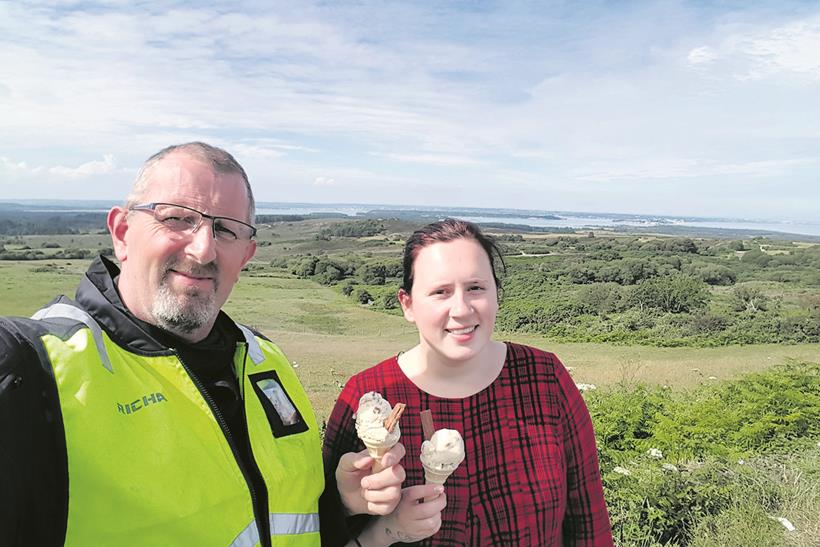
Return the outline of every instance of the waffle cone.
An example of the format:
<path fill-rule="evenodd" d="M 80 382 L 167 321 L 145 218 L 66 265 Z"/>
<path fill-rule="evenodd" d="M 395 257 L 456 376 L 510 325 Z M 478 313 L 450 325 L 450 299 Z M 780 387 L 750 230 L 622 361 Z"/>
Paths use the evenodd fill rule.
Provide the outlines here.
<path fill-rule="evenodd" d="M 371 469 L 372 473 L 377 473 L 385 468 L 381 465 L 381 458 L 393 447 L 385 445 L 365 445 L 367 449 L 370 456 L 374 458 L 374 461 Z"/>
<path fill-rule="evenodd" d="M 435 470 L 425 467 L 425 482 L 428 484 L 436 484 L 443 485 L 447 479 L 452 473 L 452 471 L 448 472 Z"/>
<path fill-rule="evenodd" d="M 430 468 L 424 467 L 425 473 L 425 484 L 432 484 L 443 485 L 452 472 L 448 472 L 438 471 Z M 428 502 L 438 498 L 440 496 L 438 495 L 430 497 L 426 497 L 423 502 Z"/>

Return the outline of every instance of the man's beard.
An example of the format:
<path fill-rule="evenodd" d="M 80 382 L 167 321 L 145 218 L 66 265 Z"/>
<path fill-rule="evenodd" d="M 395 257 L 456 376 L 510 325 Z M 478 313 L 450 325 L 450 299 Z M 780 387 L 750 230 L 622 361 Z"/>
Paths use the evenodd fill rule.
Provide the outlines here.
<path fill-rule="evenodd" d="M 218 288 L 218 268 L 213 262 L 203 265 L 183 266 L 179 261 L 172 259 L 167 263 L 152 305 L 152 314 L 158 326 L 173 333 L 183 336 L 194 332 L 212 323 L 219 311 L 215 301 L 215 294 Z M 181 291 L 176 291 L 169 285 L 168 278 L 171 270 L 195 276 L 206 276 L 211 277 L 214 284 L 213 290 L 203 291 L 194 287 L 190 287 Z"/>

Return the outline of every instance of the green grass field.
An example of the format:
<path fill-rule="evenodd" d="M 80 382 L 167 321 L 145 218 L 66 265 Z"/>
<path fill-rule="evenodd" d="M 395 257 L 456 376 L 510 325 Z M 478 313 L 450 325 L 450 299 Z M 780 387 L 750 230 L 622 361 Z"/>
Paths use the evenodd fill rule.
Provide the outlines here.
<path fill-rule="evenodd" d="M 353 374 L 415 344 L 417 337 L 414 327 L 399 316 L 372 311 L 343 296 L 337 291 L 306 280 L 264 273 L 258 275 L 246 274 L 235 288 L 225 310 L 234 318 L 263 332 L 283 349 L 295 366 L 315 407 L 319 421 L 326 419 L 344 382 Z M 496 338 L 533 345 L 556 353 L 567 366 L 572 368 L 576 381 L 594 384 L 602 388 L 624 381 L 631 383 L 643 382 L 683 389 L 738 376 L 744 373 L 762 370 L 790 359 L 820 362 L 820 344 L 732 346 L 713 348 L 662 348 L 642 346 L 615 346 L 600 344 L 560 344 L 541 337 L 527 335 L 498 333 Z M 0 262 L 0 314 L 28 316 L 59 294 L 72 295 L 89 261 L 56 261 Z"/>

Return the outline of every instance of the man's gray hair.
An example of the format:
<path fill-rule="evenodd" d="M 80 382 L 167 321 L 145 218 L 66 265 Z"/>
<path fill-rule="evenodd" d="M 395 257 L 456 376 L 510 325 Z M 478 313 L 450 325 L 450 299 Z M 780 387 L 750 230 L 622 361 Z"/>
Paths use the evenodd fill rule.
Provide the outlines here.
<path fill-rule="evenodd" d="M 248 222 L 253 225 L 255 221 L 255 202 L 250 184 L 245 170 L 231 154 L 220 148 L 201 142 L 190 142 L 188 143 L 169 146 L 161 150 L 149 158 L 141 168 L 125 204 L 126 208 L 139 204 L 151 181 L 151 177 L 155 168 L 164 158 L 173 153 L 182 153 L 201 161 L 211 167 L 216 173 L 225 174 L 236 174 L 240 175 L 245 184 L 249 203 Z"/>

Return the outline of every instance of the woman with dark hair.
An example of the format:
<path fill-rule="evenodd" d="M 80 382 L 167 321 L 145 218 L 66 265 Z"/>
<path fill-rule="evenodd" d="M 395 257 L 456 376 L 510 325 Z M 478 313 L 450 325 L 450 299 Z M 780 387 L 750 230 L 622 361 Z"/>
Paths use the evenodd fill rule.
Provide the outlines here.
<path fill-rule="evenodd" d="M 392 403 L 403 402 L 408 406 L 401 421 L 402 441 L 407 451 L 403 463 L 407 473 L 404 485 L 424 485 L 424 473 L 418 457 L 424 436 L 418 412 L 431 409 L 436 428 L 456 429 L 463 435 L 466 458 L 446 481 L 446 508 L 442 498 L 420 500 L 415 486 L 406 487 L 402 501 L 392 515 L 363 521 L 352 519 L 348 524 L 361 545 L 416 541 L 423 545 L 612 545 L 611 530 L 603 494 L 592 423 L 582 397 L 562 363 L 552 354 L 531 347 L 492 340 L 500 287 L 496 266 L 504 267 L 498 247 L 473 224 L 451 218 L 421 228 L 408 239 L 403 255 L 404 277 L 398 296 L 406 319 L 418 327 L 419 344 L 354 376 L 346 384 L 331 415 L 324 441 L 325 468 L 335 469 L 340 455 L 363 446 L 357 437 L 353 417 L 361 394 L 376 390 Z"/>

